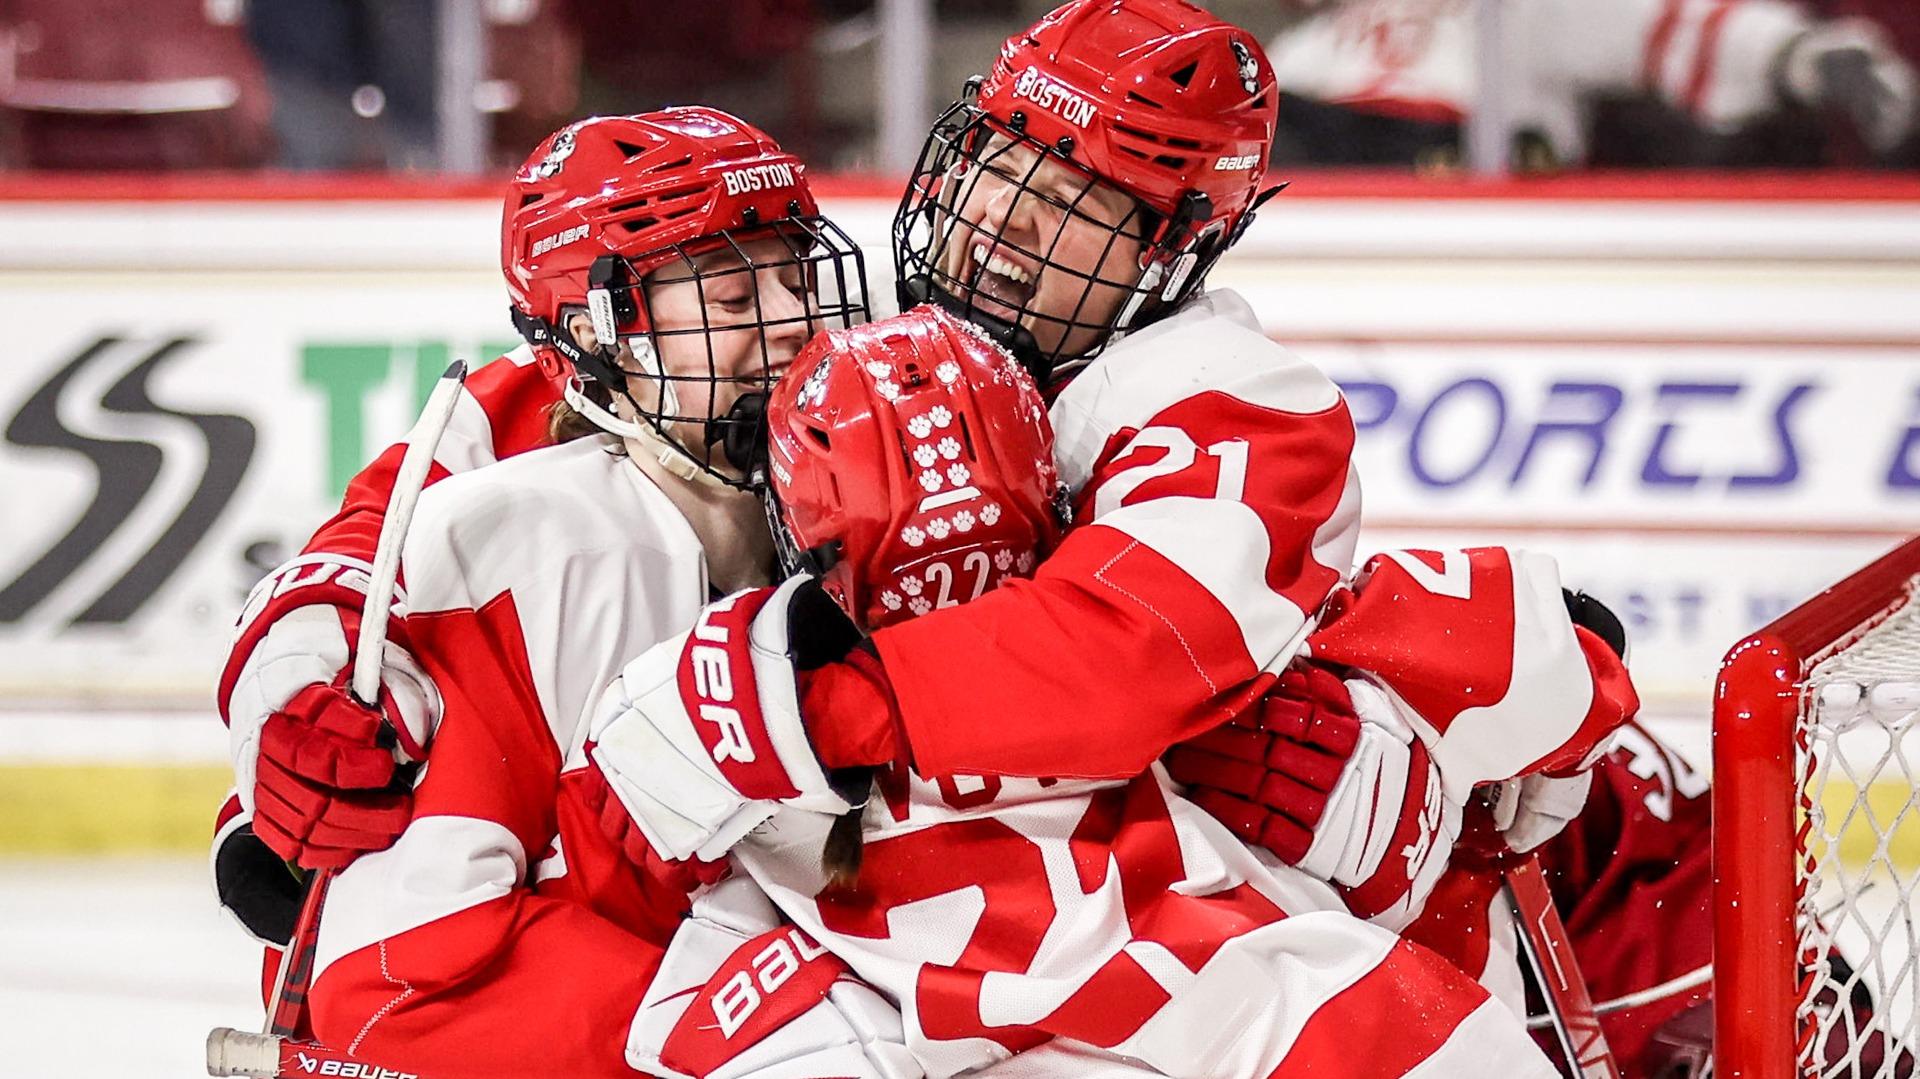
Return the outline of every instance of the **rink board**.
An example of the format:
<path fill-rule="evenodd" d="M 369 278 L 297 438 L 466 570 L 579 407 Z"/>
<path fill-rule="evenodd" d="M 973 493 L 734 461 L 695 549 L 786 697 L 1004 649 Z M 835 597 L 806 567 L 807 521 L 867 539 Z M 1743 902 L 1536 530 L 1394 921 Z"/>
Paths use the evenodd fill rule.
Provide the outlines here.
<path fill-rule="evenodd" d="M 1486 197 L 1421 197 L 1418 188 L 1373 192 L 1305 179 L 1267 211 L 1216 278 L 1248 296 L 1270 331 L 1339 380 L 1354 407 L 1368 527 L 1361 548 L 1500 542 L 1554 551 L 1567 578 L 1620 610 L 1635 639 L 1634 673 L 1650 706 L 1701 719 L 1721 652 L 1740 635 L 1920 528 L 1920 201 L 1839 186 L 1825 199 L 1796 188 L 1644 190 L 1494 187 Z M 329 513 L 351 471 L 404 429 L 428 380 L 453 357 L 482 361 L 512 342 L 497 274 L 497 206 L 487 199 L 382 198 L 379 188 L 287 197 L 252 189 L 140 200 L 123 189 L 72 200 L 0 197 L 0 293 L 17 316 L 0 321 L 8 363 L 0 366 L 0 480 L 14 509 L 0 517 L 0 708 L 166 709 L 211 718 L 211 688 L 245 589 Z M 827 206 L 866 247 L 877 296 L 889 294 L 885 192 L 840 186 Z M 130 804 L 170 785 L 125 779 L 106 800 Z M 16 808 L 0 807 L 0 845 L 27 831 Z M 0 739 L 0 767 L 56 768 L 73 763 L 13 757 Z M 159 763 L 151 745 L 129 763 Z"/>

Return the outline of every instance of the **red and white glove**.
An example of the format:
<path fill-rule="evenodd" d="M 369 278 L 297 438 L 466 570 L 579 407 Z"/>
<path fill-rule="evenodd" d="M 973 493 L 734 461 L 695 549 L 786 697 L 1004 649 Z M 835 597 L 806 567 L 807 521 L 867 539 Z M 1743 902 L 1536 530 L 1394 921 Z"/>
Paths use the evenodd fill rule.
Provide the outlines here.
<path fill-rule="evenodd" d="M 1304 859 L 1326 810 L 1329 799 L 1361 739 L 1361 723 L 1339 678 L 1322 666 L 1290 667 L 1262 699 L 1227 723 L 1173 748 L 1164 760 L 1172 778 L 1190 787 L 1188 797 L 1250 842 L 1267 849 L 1291 865 Z"/>
<path fill-rule="evenodd" d="M 756 883 L 742 876 L 724 881 L 695 900 L 688 917 L 680 923 L 631 1027 L 626 1052 L 627 1063 L 644 1074 L 676 1077 L 787 1079 L 838 1076 L 878 1079 L 914 1079 L 925 1074 L 907 1049 L 898 1009 L 855 977 L 846 964 L 797 927 L 784 922 Z"/>
<path fill-rule="evenodd" d="M 249 599 L 221 695 L 240 800 L 258 838 L 281 857 L 308 868 L 340 867 L 361 853 L 387 848 L 405 827 L 410 814 L 411 793 L 394 787 L 400 764 L 421 758 L 442 709 L 438 690 L 407 651 L 398 601 L 383 654 L 380 710 L 365 708 L 347 692 L 369 567 L 345 556 L 307 555 L 287 564 L 263 580 Z"/>
<path fill-rule="evenodd" d="M 1414 919 L 1441 876 L 1460 828 L 1462 807 L 1448 800 L 1430 755 L 1385 693 L 1362 679 L 1343 681 L 1322 667 L 1290 669 L 1261 701 L 1226 726 L 1173 749 L 1166 762 L 1171 777 L 1188 786 L 1187 796 L 1251 844 L 1264 847 L 1284 861 L 1339 887 L 1353 913 L 1396 929 Z"/>
<path fill-rule="evenodd" d="M 865 782 L 838 792 L 815 753 L 800 714 L 796 670 L 816 665 L 810 653 L 820 642 L 796 640 L 792 624 L 812 622 L 820 604 L 833 605 L 811 577 L 795 577 L 777 587 L 739 592 L 704 608 L 691 631 L 658 643 L 629 664 L 602 696 L 589 729 L 590 755 L 650 848 L 667 859 L 717 859 L 782 806 L 839 816 L 864 797 Z"/>

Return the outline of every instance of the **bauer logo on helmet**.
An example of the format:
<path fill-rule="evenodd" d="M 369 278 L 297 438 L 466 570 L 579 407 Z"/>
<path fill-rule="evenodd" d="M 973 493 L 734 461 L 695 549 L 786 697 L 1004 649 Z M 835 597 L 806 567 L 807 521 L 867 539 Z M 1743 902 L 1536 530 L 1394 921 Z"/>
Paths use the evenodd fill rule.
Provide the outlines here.
<path fill-rule="evenodd" d="M 1076 127 L 1086 128 L 1098 113 L 1094 103 L 1072 89 L 1029 66 L 1018 77 L 1013 89 L 1013 97 L 1028 99 Z"/>
<path fill-rule="evenodd" d="M 530 257 L 539 257 L 554 249 L 571 244 L 585 238 L 589 231 L 589 226 L 583 223 L 571 227 L 558 233 L 536 240 L 530 250 Z"/>

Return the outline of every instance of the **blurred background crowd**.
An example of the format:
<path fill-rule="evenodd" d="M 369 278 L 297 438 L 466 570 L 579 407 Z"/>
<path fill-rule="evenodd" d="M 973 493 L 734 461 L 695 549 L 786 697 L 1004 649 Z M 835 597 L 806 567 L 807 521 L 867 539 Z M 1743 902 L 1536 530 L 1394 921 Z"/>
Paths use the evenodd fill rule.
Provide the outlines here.
<path fill-rule="evenodd" d="M 704 101 L 746 115 L 823 171 L 904 173 L 933 112 L 989 61 L 1001 38 L 1052 6 L 1040 0 L 0 0 L 0 170 L 376 170 L 480 173 L 506 168 L 552 128 L 577 116 Z M 1920 96 L 1920 2 L 1896 0 L 1213 0 L 1205 5 L 1265 39 L 1286 96 L 1275 157 L 1284 164 L 1539 172 L 1579 168 L 1920 168 L 1916 99 Z"/>

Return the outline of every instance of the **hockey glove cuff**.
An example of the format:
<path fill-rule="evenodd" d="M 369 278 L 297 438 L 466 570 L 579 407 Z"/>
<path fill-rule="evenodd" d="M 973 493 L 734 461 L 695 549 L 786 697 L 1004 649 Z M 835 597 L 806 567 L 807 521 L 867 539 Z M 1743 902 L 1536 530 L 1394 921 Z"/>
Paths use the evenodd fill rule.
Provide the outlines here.
<path fill-rule="evenodd" d="M 772 905 L 750 880 L 724 881 L 698 899 L 677 930 L 632 1025 L 626 1052 L 628 1064 L 646 1074 L 676 1077 L 798 1076 L 909 1077 L 923 1074 L 906 1049 L 900 1015 L 883 997 L 855 979 L 848 967 L 799 928 L 782 923 Z"/>
<path fill-rule="evenodd" d="M 692 631 L 661 642 L 631 662 L 602 696 L 588 736 L 596 744 L 591 757 L 654 851 L 668 859 L 716 859 L 782 805 L 836 816 L 854 807 L 856 799 L 835 790 L 813 749 L 800 715 L 795 667 L 811 659 L 815 641 L 797 648 L 789 620 L 799 597 L 818 586 L 810 577 L 796 577 L 776 588 L 739 592 L 703 609 Z"/>

